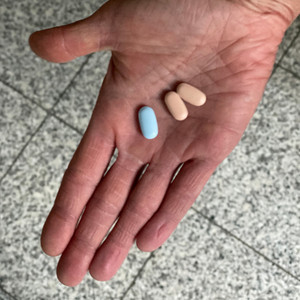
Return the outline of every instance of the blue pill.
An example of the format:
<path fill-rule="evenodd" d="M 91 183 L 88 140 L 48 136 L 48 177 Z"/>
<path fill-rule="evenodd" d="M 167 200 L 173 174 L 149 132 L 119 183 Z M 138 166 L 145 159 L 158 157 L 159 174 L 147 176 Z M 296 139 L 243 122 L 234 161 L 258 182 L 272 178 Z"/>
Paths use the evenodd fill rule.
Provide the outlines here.
<path fill-rule="evenodd" d="M 154 139 L 158 134 L 158 128 L 157 121 L 154 110 L 147 106 L 145 106 L 140 109 L 138 114 L 140 126 L 143 136 L 148 139 Z"/>

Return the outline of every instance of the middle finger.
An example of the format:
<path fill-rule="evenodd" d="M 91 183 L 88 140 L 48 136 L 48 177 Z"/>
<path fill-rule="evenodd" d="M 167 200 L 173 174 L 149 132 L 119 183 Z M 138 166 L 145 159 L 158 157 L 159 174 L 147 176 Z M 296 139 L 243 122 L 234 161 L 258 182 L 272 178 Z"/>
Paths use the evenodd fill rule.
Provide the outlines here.
<path fill-rule="evenodd" d="M 166 164 L 165 161 L 163 164 L 150 162 L 150 163 L 145 173 L 132 192 L 124 207 L 117 223 L 102 245 L 97 251 L 89 269 L 91 275 L 97 280 L 103 281 L 111 279 L 115 274 L 125 259 L 133 243 L 138 232 L 147 222 L 159 207 L 173 175 L 178 163 L 176 162 Z"/>

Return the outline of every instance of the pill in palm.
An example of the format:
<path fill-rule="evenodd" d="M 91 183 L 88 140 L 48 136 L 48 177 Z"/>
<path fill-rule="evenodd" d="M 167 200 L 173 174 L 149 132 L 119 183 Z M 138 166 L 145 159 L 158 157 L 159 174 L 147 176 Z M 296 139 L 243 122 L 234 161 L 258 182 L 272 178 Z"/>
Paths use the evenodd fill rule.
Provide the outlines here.
<path fill-rule="evenodd" d="M 158 134 L 158 128 L 156 116 L 154 111 L 151 107 L 145 106 L 139 110 L 138 115 L 140 127 L 143 135 L 146 139 L 154 139 Z"/>
<path fill-rule="evenodd" d="M 206 96 L 203 92 L 196 88 L 186 83 L 181 83 L 177 86 L 177 90 L 176 90 L 180 97 L 185 101 L 193 105 L 198 106 L 199 106 L 203 105 L 206 101 Z"/>
<path fill-rule="evenodd" d="M 187 118 L 188 114 L 188 112 L 185 104 L 178 94 L 172 91 L 169 91 L 165 96 L 165 103 L 168 109 L 172 115 L 175 119 L 181 121 Z"/>

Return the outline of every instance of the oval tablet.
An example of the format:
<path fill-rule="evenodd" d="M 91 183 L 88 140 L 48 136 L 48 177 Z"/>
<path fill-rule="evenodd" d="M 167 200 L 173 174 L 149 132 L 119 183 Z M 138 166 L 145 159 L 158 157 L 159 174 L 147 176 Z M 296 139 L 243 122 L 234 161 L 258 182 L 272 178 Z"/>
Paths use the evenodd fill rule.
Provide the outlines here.
<path fill-rule="evenodd" d="M 199 106 L 203 105 L 206 101 L 206 96 L 203 92 L 196 88 L 186 83 L 182 83 L 177 86 L 177 92 L 182 99 L 191 104 L 197 106 Z"/>
<path fill-rule="evenodd" d="M 140 127 L 142 132 L 143 136 L 148 139 L 152 139 L 155 138 L 158 134 L 158 128 L 157 121 L 155 113 L 153 109 L 147 106 L 143 106 L 139 111 L 138 114 Z"/>
<path fill-rule="evenodd" d="M 181 121 L 187 118 L 188 114 L 188 112 L 186 106 L 178 94 L 172 91 L 169 91 L 165 96 L 165 102 L 168 109 L 172 115 L 175 119 Z"/>

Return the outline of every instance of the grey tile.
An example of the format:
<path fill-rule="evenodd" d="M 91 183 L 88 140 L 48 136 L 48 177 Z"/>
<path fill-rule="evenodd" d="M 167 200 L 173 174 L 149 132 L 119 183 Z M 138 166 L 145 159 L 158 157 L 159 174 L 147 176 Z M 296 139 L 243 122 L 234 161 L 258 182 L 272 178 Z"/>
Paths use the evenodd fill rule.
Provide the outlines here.
<path fill-rule="evenodd" d="M 281 65 L 285 68 L 289 69 L 300 77 L 300 30 L 296 40 L 294 42 L 289 49 L 287 53 L 284 57 L 280 64 Z"/>
<path fill-rule="evenodd" d="M 82 70 L 80 75 L 77 77 L 72 86 L 64 95 L 54 110 L 57 115 L 64 120 L 82 132 L 86 129 L 94 106 L 96 102 L 98 94 L 106 72 L 111 55 L 110 51 L 104 51 L 102 52 L 93 54 L 89 61 Z"/>
<path fill-rule="evenodd" d="M 78 58 L 72 62 L 61 64 L 50 63 L 39 58 L 31 52 L 28 42 L 28 38 L 32 32 L 43 29 L 73 22 L 77 20 L 88 16 L 105 1 L 90 2 L 77 0 L 56 1 L 36 0 L 30 0 L 16 1 L 4 0 L 0 2 L 1 21 L 0 26 L 0 74 L 2 80 L 22 91 L 22 93 L 40 102 L 44 107 L 49 108 L 55 103 L 55 100 L 68 85 L 86 58 Z"/>
<path fill-rule="evenodd" d="M 2 290 L 0 286 L 0 300 L 12 300 L 16 299 L 14 298 L 3 290 L 3 288 Z"/>
<path fill-rule="evenodd" d="M 154 257 L 149 260 L 135 284 L 124 299 L 129 300 L 143 299 L 148 300 L 176 299 L 185 300 L 223 300 L 228 299 L 233 300 L 252 299 L 263 300 L 296 299 L 300 291 L 299 281 L 294 279 L 241 243 L 191 210 L 190 210 L 166 244 L 156 251 Z"/>
<path fill-rule="evenodd" d="M 129 256 L 116 276 L 111 281 L 102 283 L 94 281 L 88 274 L 81 284 L 73 288 L 66 287 L 59 283 L 55 276 L 56 264 L 59 258 L 50 258 L 42 253 L 39 240 L 43 224 L 54 200 L 61 179 L 68 162 L 80 139 L 79 135 L 53 117 L 50 117 L 25 150 L 8 175 L 4 179 L 0 188 L 1 201 L 0 212 L 0 229 L 2 227 L 0 261 L 0 271 L 1 285 L 10 293 L 20 299 L 99 299 L 99 295 L 104 299 L 118 299 L 125 291 L 149 254 L 139 252 L 136 247 L 132 249 Z"/>
<path fill-rule="evenodd" d="M 300 124 L 299 120 L 300 110 L 300 81 L 279 67 L 268 84 L 263 98 L 240 143 L 224 162 L 219 166 L 205 187 L 195 203 L 195 207 L 204 214 L 210 217 L 214 216 L 216 222 L 236 235 L 275 262 L 283 266 L 296 276 L 300 277 L 299 265 L 300 261 L 300 195 L 299 191 L 300 187 L 299 169 L 300 161 L 299 149 L 300 135 Z"/>
<path fill-rule="evenodd" d="M 4 175 L 22 148 L 30 138 L 31 134 L 36 130 L 46 115 L 46 112 L 30 101 L 26 99 L 0 82 L 0 91 L 1 95 L 0 100 L 0 153 L 0 178 Z"/>
<path fill-rule="evenodd" d="M 287 30 L 281 43 L 279 46 L 278 51 L 276 57 L 276 61 L 274 62 L 278 63 L 283 56 L 285 52 L 291 44 L 293 40 L 297 35 L 300 31 L 300 16 L 298 16 Z"/>

